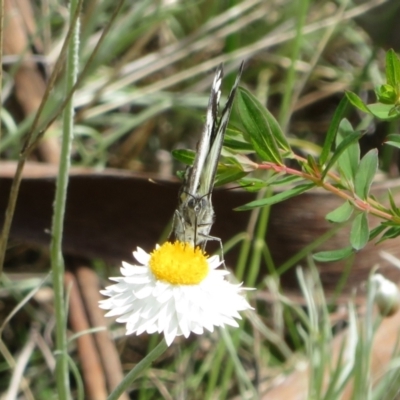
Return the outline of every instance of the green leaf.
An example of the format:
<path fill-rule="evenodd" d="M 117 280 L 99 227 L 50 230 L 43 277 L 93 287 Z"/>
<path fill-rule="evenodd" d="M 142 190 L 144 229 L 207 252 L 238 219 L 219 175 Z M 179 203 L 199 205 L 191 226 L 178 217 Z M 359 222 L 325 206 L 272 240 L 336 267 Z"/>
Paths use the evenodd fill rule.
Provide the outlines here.
<path fill-rule="evenodd" d="M 347 181 L 353 183 L 355 178 L 356 173 L 360 160 L 360 148 L 358 143 L 352 141 L 346 148 L 343 152 L 338 159 L 338 167 L 341 173 Z M 337 143 L 338 149 L 341 142 L 350 134 L 354 132 L 354 131 L 350 123 L 347 119 L 343 119 L 341 123 L 339 128 L 339 132 L 337 136 Z"/>
<path fill-rule="evenodd" d="M 380 86 L 375 89 L 376 96 L 379 102 L 385 104 L 390 104 L 392 105 L 396 103 L 397 99 L 397 94 L 395 89 L 392 85 L 386 84 Z"/>
<path fill-rule="evenodd" d="M 241 169 L 237 167 L 233 167 L 231 166 L 228 168 L 222 166 L 218 168 L 216 177 L 215 182 L 215 186 L 220 186 L 240 179 L 247 175 L 248 174 Z"/>
<path fill-rule="evenodd" d="M 252 94 L 239 86 L 235 104 L 237 108 L 237 114 L 244 129 L 244 136 L 249 136 L 255 150 L 262 160 L 276 163 L 282 165 L 283 163 L 279 148 L 290 151 L 290 147 L 285 138 L 276 120 Z"/>
<path fill-rule="evenodd" d="M 338 223 L 344 222 L 348 220 L 352 214 L 353 210 L 353 206 L 347 201 L 346 202 L 341 205 L 341 206 L 329 213 L 325 217 L 329 222 Z"/>
<path fill-rule="evenodd" d="M 369 231 L 367 214 L 364 211 L 355 217 L 353 221 L 351 230 L 350 235 L 350 242 L 353 248 L 357 251 L 363 248 L 368 243 L 369 237 Z"/>
<path fill-rule="evenodd" d="M 323 166 L 326 162 L 330 153 L 330 151 L 335 140 L 336 135 L 341 121 L 346 113 L 349 105 L 348 97 L 344 96 L 337 107 L 333 116 L 329 127 L 327 133 L 323 147 L 320 157 L 320 165 Z"/>
<path fill-rule="evenodd" d="M 179 170 L 175 172 L 177 173 L 176 174 L 180 181 L 184 181 L 185 177 L 185 170 Z"/>
<path fill-rule="evenodd" d="M 378 153 L 377 149 L 372 149 L 361 159 L 355 178 L 355 192 L 361 199 L 366 200 L 368 196 L 370 189 L 372 183 L 376 173 L 378 166 Z"/>
<path fill-rule="evenodd" d="M 384 241 L 384 240 L 396 238 L 396 237 L 400 236 L 400 228 L 399 226 L 395 226 L 390 228 L 385 232 L 377 243 L 380 243 Z"/>
<path fill-rule="evenodd" d="M 308 184 L 299 185 L 293 188 L 266 198 L 253 201 L 243 206 L 236 208 L 237 211 L 243 211 L 250 210 L 255 208 L 267 206 L 278 203 L 295 196 L 300 194 L 310 189 L 316 185 L 312 183 L 306 183 Z"/>
<path fill-rule="evenodd" d="M 238 184 L 244 189 L 249 192 L 256 192 L 267 186 L 267 184 L 264 180 L 253 178 L 243 178 L 238 181 Z"/>
<path fill-rule="evenodd" d="M 191 150 L 183 149 L 179 149 L 177 150 L 173 150 L 172 152 L 172 156 L 178 161 L 186 165 L 192 165 L 195 157 L 195 152 Z"/>
<path fill-rule="evenodd" d="M 245 155 L 233 153 L 223 147 L 222 151 L 220 163 L 221 164 L 227 167 L 232 166 L 239 168 L 242 171 L 247 173 L 252 172 L 257 169 L 258 169 L 258 165 Z"/>
<path fill-rule="evenodd" d="M 377 118 L 383 120 L 387 121 L 391 121 L 396 119 L 400 116 L 399 115 L 394 106 L 390 104 L 376 103 L 375 103 L 367 105 L 371 114 Z"/>
<path fill-rule="evenodd" d="M 307 166 L 312 175 L 315 175 L 317 172 L 318 174 L 321 172 L 319 164 L 318 165 L 315 159 L 312 155 L 308 154 L 307 157 Z"/>
<path fill-rule="evenodd" d="M 243 126 L 238 118 L 238 115 L 234 112 L 233 112 L 230 117 L 227 128 L 226 129 L 226 135 L 228 134 L 232 136 L 238 136 L 242 135 Z M 236 111 L 236 106 L 235 109 Z"/>
<path fill-rule="evenodd" d="M 366 113 L 371 114 L 371 111 L 370 111 L 368 106 L 363 102 L 359 96 L 352 92 L 348 91 L 346 93 L 346 97 L 347 97 L 351 104 L 360 110 Z"/>
<path fill-rule="evenodd" d="M 385 230 L 387 229 L 387 225 L 383 223 L 382 223 L 376 227 L 372 229 L 371 230 L 369 236 L 369 241 L 370 241 L 374 239 Z"/>
<path fill-rule="evenodd" d="M 388 115 L 389 115 L 390 118 L 392 116 L 396 118 L 400 116 L 400 104 L 395 104 L 389 111 Z"/>
<path fill-rule="evenodd" d="M 390 204 L 392 213 L 397 216 L 400 216 L 400 211 L 399 207 L 397 207 L 396 203 L 393 197 L 392 193 L 390 189 L 388 189 L 388 193 L 389 199 Z"/>
<path fill-rule="evenodd" d="M 254 152 L 254 148 L 252 144 L 241 140 L 230 138 L 232 137 L 225 137 L 224 142 L 224 146 L 233 150 L 243 152 L 249 153 L 250 152 Z"/>
<path fill-rule="evenodd" d="M 257 167 L 257 165 L 245 156 L 240 154 L 235 154 L 227 156 L 224 154 L 231 154 L 225 150 L 227 149 L 223 149 L 223 156 L 218 164 L 217 169 L 216 180 L 215 185 L 218 186 L 232 182 L 240 179 L 244 177 L 250 172 L 254 171 Z"/>
<path fill-rule="evenodd" d="M 328 251 L 324 251 L 314 254 L 313 257 L 316 261 L 321 262 L 327 262 L 338 261 L 346 258 L 350 256 L 353 252 L 353 248 L 350 246 L 345 248 L 336 250 Z"/>
<path fill-rule="evenodd" d="M 293 175 L 275 175 L 266 181 L 271 185 L 275 186 L 290 185 L 288 184 L 293 185 L 301 182 L 303 179 L 302 177 Z"/>
<path fill-rule="evenodd" d="M 384 144 L 390 145 L 394 147 L 400 148 L 400 134 L 390 134 L 386 136 Z"/>
<path fill-rule="evenodd" d="M 387 51 L 386 56 L 386 79 L 388 84 L 394 87 L 398 86 L 400 83 L 400 61 L 393 49 L 391 49 Z"/>
<path fill-rule="evenodd" d="M 227 183 L 235 181 L 242 178 L 247 175 L 251 171 L 255 169 L 250 167 L 250 161 L 247 165 L 243 160 L 246 158 L 237 154 L 236 156 L 226 157 L 223 158 L 224 164 L 220 163 L 218 164 L 216 177 L 215 182 L 215 186 L 219 186 Z M 192 165 L 196 154 L 194 151 L 185 149 L 180 149 L 174 150 L 172 152 L 173 157 L 178 161 L 186 165 Z M 182 180 L 184 177 L 184 172 L 179 172 L 178 175 Z M 239 158 L 239 162 L 236 158 Z"/>
<path fill-rule="evenodd" d="M 358 141 L 362 135 L 360 132 L 349 132 L 340 143 L 337 147 L 332 157 L 329 161 L 323 172 L 323 177 L 325 176 L 346 149 L 352 144 Z"/>

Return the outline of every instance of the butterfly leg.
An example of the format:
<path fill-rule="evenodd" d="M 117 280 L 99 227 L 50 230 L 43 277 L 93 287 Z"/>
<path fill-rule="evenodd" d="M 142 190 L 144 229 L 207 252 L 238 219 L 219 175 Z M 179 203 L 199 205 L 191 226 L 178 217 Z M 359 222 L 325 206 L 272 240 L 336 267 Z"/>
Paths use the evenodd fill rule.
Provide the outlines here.
<path fill-rule="evenodd" d="M 202 235 L 204 242 L 203 240 L 202 246 L 203 252 L 205 249 L 205 248 L 207 241 L 218 241 L 220 248 L 221 256 L 221 260 L 223 265 L 225 269 L 227 269 L 226 266 L 224 258 L 223 244 L 221 239 L 220 238 L 208 235 Z"/>

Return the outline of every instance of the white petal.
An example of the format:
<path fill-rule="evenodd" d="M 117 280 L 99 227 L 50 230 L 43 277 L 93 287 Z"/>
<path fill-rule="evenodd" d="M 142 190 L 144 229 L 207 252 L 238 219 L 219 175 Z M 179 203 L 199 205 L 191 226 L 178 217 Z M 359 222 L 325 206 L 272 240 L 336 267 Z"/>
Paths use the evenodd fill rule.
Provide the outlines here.
<path fill-rule="evenodd" d="M 176 327 L 175 329 L 169 330 L 165 330 L 164 333 L 165 340 L 168 346 L 170 346 L 175 338 L 176 336 Z"/>
<path fill-rule="evenodd" d="M 222 264 L 222 259 L 221 261 L 218 255 L 215 255 L 211 257 L 208 260 L 209 265 L 211 269 L 215 269 Z"/>
<path fill-rule="evenodd" d="M 132 265 L 125 262 L 122 262 L 123 268 L 122 266 L 120 270 L 122 275 L 127 276 L 132 276 L 144 274 L 147 274 L 148 269 L 147 267 Z"/>
<path fill-rule="evenodd" d="M 134 251 L 133 254 L 137 261 L 143 265 L 147 265 L 151 257 L 151 255 L 149 254 L 139 247 L 138 246 L 137 251 Z"/>
<path fill-rule="evenodd" d="M 151 296 L 152 288 L 150 285 L 146 285 L 148 286 L 143 286 L 138 290 L 134 291 L 136 292 L 134 293 L 137 298 L 142 299 L 147 298 L 150 294 Z"/>

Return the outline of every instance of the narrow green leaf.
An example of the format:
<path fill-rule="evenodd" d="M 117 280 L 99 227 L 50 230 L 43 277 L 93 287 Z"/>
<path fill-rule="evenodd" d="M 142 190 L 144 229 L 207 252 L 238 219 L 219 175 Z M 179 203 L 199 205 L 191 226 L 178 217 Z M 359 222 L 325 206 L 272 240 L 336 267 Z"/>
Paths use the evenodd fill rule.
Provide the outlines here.
<path fill-rule="evenodd" d="M 238 151 L 249 153 L 250 152 L 254 152 L 254 146 L 250 143 L 240 140 L 234 139 L 229 137 L 225 137 L 224 144 L 224 146 L 233 150 Z"/>
<path fill-rule="evenodd" d="M 172 151 L 172 155 L 177 161 L 181 162 L 186 165 L 192 165 L 195 157 L 195 152 L 191 150 L 183 149 L 177 149 L 179 150 L 174 150 Z"/>
<path fill-rule="evenodd" d="M 397 207 L 396 203 L 393 197 L 392 193 L 390 189 L 388 189 L 388 193 L 389 199 L 390 204 L 392 213 L 397 216 L 400 216 L 400 211 L 399 207 Z"/>
<path fill-rule="evenodd" d="M 369 238 L 369 242 L 370 241 L 374 239 L 383 232 L 383 231 L 387 229 L 387 225 L 386 225 L 383 223 L 381 223 L 381 224 L 374 228 L 370 230 Z"/>
<path fill-rule="evenodd" d="M 369 231 L 367 214 L 364 211 L 355 217 L 353 221 L 351 230 L 350 235 L 350 242 L 353 248 L 357 251 L 363 248 L 368 243 L 369 235 Z"/>
<path fill-rule="evenodd" d="M 299 183 L 304 180 L 303 179 L 303 178 L 298 176 L 292 175 L 275 175 L 268 180 L 269 184 L 274 186 L 293 185 Z"/>
<path fill-rule="evenodd" d="M 323 172 L 323 177 L 325 176 L 335 163 L 344 151 L 352 144 L 359 140 L 362 135 L 360 132 L 351 132 L 346 135 L 346 136 L 340 143 L 337 147 L 332 157 L 329 161 Z"/>
<path fill-rule="evenodd" d="M 228 161 L 228 164 L 223 164 L 219 163 L 215 182 L 215 186 L 219 186 L 227 183 L 235 181 L 242 178 L 247 175 L 250 170 L 244 170 L 243 165 L 239 162 L 236 161 L 234 157 L 224 157 L 224 161 Z M 195 152 L 191 150 L 183 149 L 179 149 L 177 150 L 173 150 L 172 153 L 173 157 L 178 161 L 186 165 L 192 165 L 195 157 Z M 178 174 L 181 179 L 185 178 L 184 177 L 184 172 Z"/>
<path fill-rule="evenodd" d="M 351 104 L 360 110 L 366 113 L 371 114 L 371 111 L 370 111 L 368 106 L 363 102 L 359 96 L 352 92 L 348 91 L 346 93 L 346 97 L 347 97 Z"/>
<path fill-rule="evenodd" d="M 249 192 L 256 192 L 263 188 L 267 186 L 267 184 L 264 180 L 253 178 L 246 178 L 248 177 L 238 180 L 238 184 L 244 189 Z"/>
<path fill-rule="evenodd" d="M 378 166 L 378 153 L 377 149 L 372 149 L 361 159 L 355 178 L 355 192 L 361 199 L 366 200 L 368 196 L 370 189 L 372 183 L 376 173 Z"/>
<path fill-rule="evenodd" d="M 236 115 L 237 107 L 234 107 L 235 111 L 231 115 L 226 131 L 226 135 L 237 136 L 243 135 L 242 134 L 243 127 L 237 114 Z"/>
<path fill-rule="evenodd" d="M 385 232 L 377 243 L 377 244 L 383 242 L 384 240 L 396 238 L 396 237 L 400 236 L 400 228 L 399 226 L 395 226 L 390 228 Z"/>
<path fill-rule="evenodd" d="M 320 157 L 320 165 L 323 166 L 326 162 L 330 153 L 333 144 L 341 121 L 344 117 L 348 109 L 349 103 L 348 97 L 344 96 L 337 107 L 333 116 L 329 127 L 327 133 L 323 147 Z"/>
<path fill-rule="evenodd" d="M 215 186 L 219 186 L 232 182 L 236 181 L 242 178 L 248 174 L 242 170 L 238 168 L 231 167 L 229 168 L 218 168 L 218 169 L 215 181 Z"/>
<path fill-rule="evenodd" d="M 400 61 L 397 55 L 393 49 L 391 49 L 387 51 L 386 56 L 386 79 L 388 84 L 394 87 L 398 86 L 400 83 Z"/>
<path fill-rule="evenodd" d="M 313 175 L 315 175 L 316 172 L 321 173 L 319 163 L 318 165 L 315 159 L 312 155 L 308 154 L 307 157 L 307 163 Z"/>
<path fill-rule="evenodd" d="M 346 148 L 340 156 L 338 160 L 338 167 L 341 173 L 347 181 L 353 183 L 353 184 L 360 160 L 360 148 L 359 143 L 353 142 Z M 337 146 L 341 145 L 340 144 L 348 134 L 354 132 L 353 128 L 350 123 L 347 119 L 342 119 L 339 129 L 339 132 L 337 136 Z"/>
<path fill-rule="evenodd" d="M 299 163 L 304 171 L 312 176 L 319 175 L 321 172 L 319 166 L 312 155 L 308 154 L 307 156 L 307 160 L 305 162 L 303 161 L 299 161 Z"/>
<path fill-rule="evenodd" d="M 262 104 L 249 92 L 239 86 L 235 104 L 236 106 L 237 114 L 244 129 L 244 135 L 249 136 L 255 150 L 262 160 L 282 164 L 282 158 L 278 148 L 280 148 L 286 151 L 291 151 L 290 147 L 276 120 Z"/>
<path fill-rule="evenodd" d="M 233 153 L 224 148 L 222 152 L 220 163 L 226 167 L 233 166 L 240 169 L 242 171 L 247 173 L 252 172 L 257 169 L 258 169 L 258 165 L 245 155 L 241 154 Z"/>
<path fill-rule="evenodd" d="M 243 211 L 250 210 L 256 208 L 267 206 L 278 203 L 295 196 L 300 194 L 310 189 L 315 186 L 313 183 L 306 183 L 308 184 L 299 185 L 291 189 L 289 189 L 283 192 L 279 193 L 267 198 L 256 200 L 245 205 L 239 207 L 235 209 L 238 211 Z"/>
<path fill-rule="evenodd" d="M 327 214 L 325 218 L 326 218 L 329 222 L 338 223 L 344 222 L 348 220 L 352 214 L 353 210 L 353 206 L 347 201 L 340 206 L 331 212 Z"/>
<path fill-rule="evenodd" d="M 384 144 L 390 145 L 394 147 L 400 148 L 400 134 L 388 134 L 385 139 Z"/>
<path fill-rule="evenodd" d="M 346 258 L 350 256 L 353 252 L 353 250 L 351 246 L 345 248 L 336 250 L 328 251 L 324 251 L 314 254 L 313 257 L 316 261 L 321 262 L 327 262 L 338 261 Z"/>

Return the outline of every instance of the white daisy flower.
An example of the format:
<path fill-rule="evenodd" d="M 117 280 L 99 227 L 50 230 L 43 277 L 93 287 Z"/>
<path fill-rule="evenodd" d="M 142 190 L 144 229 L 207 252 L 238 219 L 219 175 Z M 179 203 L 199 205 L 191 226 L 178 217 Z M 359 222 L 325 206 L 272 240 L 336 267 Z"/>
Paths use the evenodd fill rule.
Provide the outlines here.
<path fill-rule="evenodd" d="M 106 316 L 118 316 L 117 322 L 126 323 L 126 334 L 157 333 L 163 332 L 168 346 L 172 343 L 175 337 L 183 335 L 187 338 L 191 332 L 202 334 L 205 328 L 212 332 L 215 326 L 223 326 L 227 325 L 238 327 L 236 320 L 241 318 L 238 312 L 244 310 L 252 308 L 240 293 L 247 289 L 229 282 L 224 277 L 230 273 L 223 269 L 217 269 L 222 263 L 218 256 L 209 257 L 199 248 L 194 249 L 191 245 L 177 241 L 176 243 L 167 242 L 149 254 L 140 248 L 132 254 L 141 265 L 131 265 L 123 261 L 121 271 L 122 277 L 109 278 L 117 283 L 108 287 L 100 292 L 110 298 L 100 301 L 100 307 L 109 311 Z"/>

